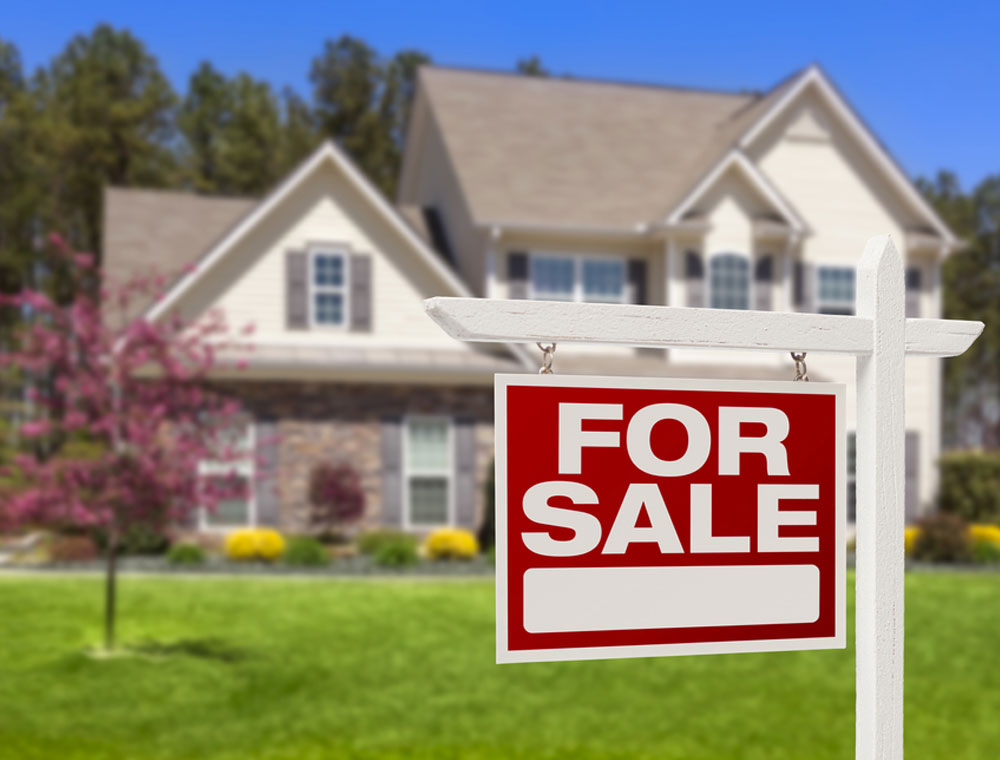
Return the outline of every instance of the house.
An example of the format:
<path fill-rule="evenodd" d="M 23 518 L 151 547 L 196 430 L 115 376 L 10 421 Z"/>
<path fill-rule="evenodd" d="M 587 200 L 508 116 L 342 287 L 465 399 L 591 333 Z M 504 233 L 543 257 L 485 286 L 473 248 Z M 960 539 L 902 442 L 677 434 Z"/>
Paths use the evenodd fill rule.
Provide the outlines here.
<path fill-rule="evenodd" d="M 822 71 L 814 66 L 797 73 L 761 96 L 427 67 L 419 73 L 396 205 L 390 205 L 332 143 L 324 145 L 265 199 L 250 201 L 120 189 L 107 190 L 105 260 L 109 271 L 127 273 L 152 261 L 172 269 L 197 261 L 147 313 L 152 319 L 176 309 L 191 319 L 211 307 L 223 307 L 232 323 L 254 322 L 258 329 L 246 372 L 219 380 L 244 400 L 254 420 L 247 433 L 270 443 L 264 458 L 273 463 L 247 503 L 234 503 L 201 520 L 203 529 L 272 522 L 292 531 L 306 525 L 308 472 L 320 461 L 347 460 L 360 470 L 368 499 L 366 523 L 421 530 L 443 523 L 476 527 L 483 513 L 483 487 L 492 456 L 492 374 L 498 371 L 536 371 L 540 355 L 533 347 L 464 345 L 447 338 L 423 312 L 421 300 L 433 294 L 853 313 L 854 268 L 867 237 L 889 231 L 906 259 L 907 311 L 910 316 L 940 316 L 939 264 L 958 242 Z M 792 379 L 790 356 L 560 345 L 555 372 Z M 929 509 L 935 492 L 940 433 L 940 365 L 936 359 L 909 357 L 907 361 L 907 511 L 911 519 Z M 847 383 L 849 428 L 854 428 L 854 359 L 824 355 L 807 357 L 811 377 Z"/>

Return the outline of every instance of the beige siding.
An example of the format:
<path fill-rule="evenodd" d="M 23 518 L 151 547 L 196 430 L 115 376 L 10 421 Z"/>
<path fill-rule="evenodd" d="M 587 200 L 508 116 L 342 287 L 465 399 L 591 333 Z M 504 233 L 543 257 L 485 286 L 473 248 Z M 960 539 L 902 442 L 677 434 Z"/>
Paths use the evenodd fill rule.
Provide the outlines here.
<path fill-rule="evenodd" d="M 259 343 L 294 343 L 457 347 L 423 311 L 422 300 L 431 295 L 452 295 L 451 290 L 416 254 L 412 246 L 380 216 L 333 165 L 325 162 L 242 240 L 235 249 L 217 263 L 182 300 L 181 310 L 191 318 L 211 308 L 223 309 L 231 326 L 254 325 Z M 285 253 L 316 241 L 347 244 L 352 251 L 372 256 L 372 332 L 353 332 L 330 328 L 287 331 L 286 325 Z"/>
<path fill-rule="evenodd" d="M 790 200 L 812 229 L 801 245 L 802 259 L 813 264 L 855 265 L 868 237 L 889 232 L 910 265 L 922 266 L 924 282 L 920 313 L 925 317 L 938 317 L 936 289 L 938 263 L 931 257 L 907 254 L 905 229 L 917 222 L 900 202 L 890 186 L 872 167 L 818 99 L 808 96 L 779 121 L 751 148 L 751 154 L 766 177 Z M 931 503 L 937 486 L 936 461 L 939 455 L 938 418 L 940 413 L 939 386 L 940 361 L 932 359 L 911 358 L 906 361 L 906 428 L 920 433 L 920 497 L 925 508 Z M 825 378 L 849 384 L 848 427 L 855 428 L 853 400 L 854 360 L 818 356 L 808 362 L 811 370 Z"/>

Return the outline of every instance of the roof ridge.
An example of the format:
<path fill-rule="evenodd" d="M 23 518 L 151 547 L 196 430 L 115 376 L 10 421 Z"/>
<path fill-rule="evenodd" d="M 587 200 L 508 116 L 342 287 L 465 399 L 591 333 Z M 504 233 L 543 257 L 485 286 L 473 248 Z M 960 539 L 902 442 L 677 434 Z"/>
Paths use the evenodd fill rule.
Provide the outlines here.
<path fill-rule="evenodd" d="M 629 80 L 604 79 L 600 78 L 565 74 L 541 77 L 525 75 L 515 71 L 477 67 L 435 64 L 425 64 L 419 69 L 429 71 L 433 70 L 485 76 L 494 76 L 500 78 L 519 79 L 528 82 L 542 82 L 568 84 L 581 84 L 675 92 L 737 98 L 749 98 L 752 102 L 759 98 L 745 90 L 741 91 L 718 88 L 711 88 Z"/>

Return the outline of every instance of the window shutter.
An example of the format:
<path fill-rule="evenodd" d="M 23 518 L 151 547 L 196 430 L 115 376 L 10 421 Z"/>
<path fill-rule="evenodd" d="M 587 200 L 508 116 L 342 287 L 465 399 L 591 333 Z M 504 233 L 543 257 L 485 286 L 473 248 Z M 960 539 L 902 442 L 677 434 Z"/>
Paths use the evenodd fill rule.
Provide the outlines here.
<path fill-rule="evenodd" d="M 277 423 L 273 421 L 258 421 L 255 425 L 256 450 L 255 455 L 255 477 L 253 485 L 256 510 L 257 525 L 278 526 L 280 518 L 280 507 L 278 489 L 279 444 L 278 438 Z"/>
<path fill-rule="evenodd" d="M 754 276 L 754 309 L 761 311 L 769 311 L 773 309 L 773 279 L 774 257 L 768 253 L 759 257 L 755 263 Z"/>
<path fill-rule="evenodd" d="M 477 450 L 475 436 L 475 420 L 468 418 L 460 418 L 455 421 L 454 432 L 454 473 L 455 525 L 475 531 L 476 527 L 476 495 L 477 491 L 476 474 L 476 458 Z"/>
<path fill-rule="evenodd" d="M 367 332 L 372 330 L 372 265 L 371 256 L 363 254 L 351 254 L 348 270 L 350 279 L 349 287 L 350 295 L 350 330 L 355 331 Z"/>
<path fill-rule="evenodd" d="M 647 262 L 642 259 L 630 259 L 627 263 L 627 279 L 626 302 L 634 304 L 648 304 L 647 291 Z"/>
<path fill-rule="evenodd" d="M 905 435 L 904 456 L 905 473 L 904 494 L 904 500 L 905 518 L 908 523 L 916 520 L 919 516 L 919 433 L 915 431 L 906 431 Z"/>
<path fill-rule="evenodd" d="M 306 329 L 308 325 L 309 306 L 308 301 L 308 255 L 301 251 L 287 251 L 286 256 L 286 289 L 287 311 L 287 328 L 292 329 Z"/>
<path fill-rule="evenodd" d="M 402 459 L 403 429 L 402 419 L 398 417 L 388 417 L 381 420 L 380 445 L 382 475 L 381 480 L 381 521 L 384 526 L 401 526 L 403 522 L 403 463 Z"/>
<path fill-rule="evenodd" d="M 796 312 L 815 312 L 815 274 L 813 265 L 798 260 L 794 265 L 793 278 L 793 301 Z"/>
<path fill-rule="evenodd" d="M 920 268 L 916 267 L 908 267 L 905 273 L 905 317 L 921 317 L 922 277 L 922 272 Z"/>
<path fill-rule="evenodd" d="M 687 307 L 706 307 L 705 290 L 705 279 L 704 264 L 701 256 L 697 251 L 689 250 L 685 253 L 684 264 L 687 301 Z"/>
<path fill-rule="evenodd" d="M 529 295 L 529 263 L 528 254 L 524 252 L 508 252 L 507 261 L 508 297 L 512 299 L 527 299 Z"/>

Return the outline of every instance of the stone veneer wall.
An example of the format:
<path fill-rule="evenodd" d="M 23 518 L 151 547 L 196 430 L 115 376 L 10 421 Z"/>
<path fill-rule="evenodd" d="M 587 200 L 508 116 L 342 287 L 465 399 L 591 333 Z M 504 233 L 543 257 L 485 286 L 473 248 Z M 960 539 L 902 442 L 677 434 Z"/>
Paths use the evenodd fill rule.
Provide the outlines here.
<path fill-rule="evenodd" d="M 279 527 L 287 532 L 305 531 L 308 527 L 308 484 L 312 467 L 323 461 L 347 461 L 359 470 L 366 496 L 365 513 L 358 528 L 384 527 L 381 518 L 381 473 L 380 450 L 381 420 L 386 417 L 413 414 L 431 414 L 475 419 L 477 450 L 476 528 L 481 521 L 484 509 L 483 488 L 493 456 L 493 392 L 490 386 L 437 386 L 410 384 L 292 382 L 241 381 L 221 385 L 219 389 L 238 397 L 256 420 L 275 421 L 278 429 L 277 488 L 279 504 Z"/>

